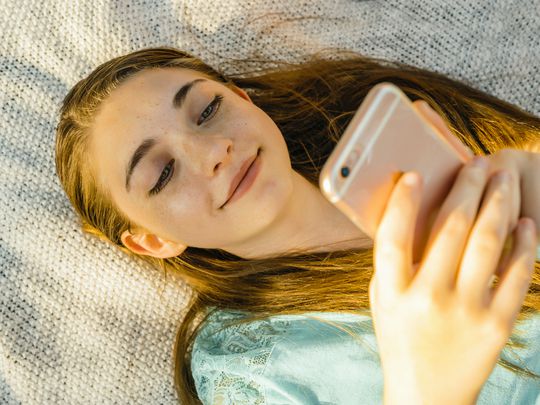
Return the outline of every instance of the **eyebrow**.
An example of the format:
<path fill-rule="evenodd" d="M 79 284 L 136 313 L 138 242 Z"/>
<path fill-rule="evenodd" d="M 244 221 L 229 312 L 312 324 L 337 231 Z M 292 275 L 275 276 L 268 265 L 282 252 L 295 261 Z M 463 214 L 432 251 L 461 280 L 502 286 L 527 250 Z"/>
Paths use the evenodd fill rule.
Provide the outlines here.
<path fill-rule="evenodd" d="M 128 192 L 130 191 L 130 180 L 134 170 L 137 165 L 156 143 L 156 138 L 147 138 L 139 145 L 133 154 L 127 166 L 125 187 Z M 195 84 L 206 81 L 206 79 L 199 78 L 184 84 L 177 92 L 173 98 L 172 104 L 175 109 L 181 109 L 185 101 L 188 94 Z"/>

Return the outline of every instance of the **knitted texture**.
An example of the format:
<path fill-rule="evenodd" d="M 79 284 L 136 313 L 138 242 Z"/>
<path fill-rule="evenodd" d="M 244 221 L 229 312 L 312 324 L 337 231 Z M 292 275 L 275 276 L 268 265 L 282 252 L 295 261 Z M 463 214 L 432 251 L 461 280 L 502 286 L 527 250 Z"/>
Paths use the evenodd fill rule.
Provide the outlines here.
<path fill-rule="evenodd" d="M 163 2 L 145 0 L 19 1 L 0 0 L 0 345 L 0 404 L 45 404 L 174 403 L 178 401 L 174 390 L 172 352 L 177 326 L 181 323 L 190 291 L 184 284 L 165 279 L 159 271 L 80 231 L 79 223 L 56 177 L 54 167 L 54 136 L 58 107 L 70 88 L 99 64 L 111 58 L 144 47 L 168 45 L 188 51 L 228 73 L 234 73 L 226 58 L 264 57 L 295 61 L 318 49 L 337 46 L 438 71 L 471 84 L 536 114 L 540 115 L 540 0 L 441 0 L 333 1 L 325 0 L 293 1 L 233 0 L 223 1 L 171 0 Z"/>

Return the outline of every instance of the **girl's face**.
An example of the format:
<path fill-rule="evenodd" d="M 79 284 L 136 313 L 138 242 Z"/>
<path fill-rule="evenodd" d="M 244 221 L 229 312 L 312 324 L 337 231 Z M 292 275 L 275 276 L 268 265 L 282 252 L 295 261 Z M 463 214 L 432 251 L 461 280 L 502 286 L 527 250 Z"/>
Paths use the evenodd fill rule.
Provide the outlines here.
<path fill-rule="evenodd" d="M 115 204 L 137 227 L 131 230 L 155 235 L 166 240 L 196 247 L 225 249 L 240 244 L 258 235 L 275 220 L 289 199 L 293 188 L 293 173 L 286 144 L 280 131 L 271 118 L 254 104 L 246 93 L 238 88 L 231 89 L 193 70 L 180 68 L 146 69 L 127 79 L 103 101 L 91 129 L 90 148 L 91 162 L 100 184 L 109 191 Z M 253 184 L 242 197 L 223 206 L 227 199 L 231 183 L 244 163 L 256 156 L 259 150 L 260 170 Z"/>

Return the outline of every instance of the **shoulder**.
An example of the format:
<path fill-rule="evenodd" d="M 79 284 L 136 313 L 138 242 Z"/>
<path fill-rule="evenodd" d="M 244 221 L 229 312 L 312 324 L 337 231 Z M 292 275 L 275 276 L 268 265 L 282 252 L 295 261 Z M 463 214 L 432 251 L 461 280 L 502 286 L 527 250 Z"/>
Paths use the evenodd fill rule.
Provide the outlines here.
<path fill-rule="evenodd" d="M 224 403 L 244 404 L 289 401 L 294 397 L 301 403 L 311 403 L 315 394 L 310 388 L 314 385 L 319 385 L 317 381 L 310 384 L 312 367 L 305 363 L 308 357 L 311 361 L 333 351 L 322 348 L 331 348 L 339 340 L 342 344 L 348 333 L 334 327 L 367 320 L 354 315 L 339 313 L 307 313 L 295 315 L 276 315 L 256 320 L 251 320 L 251 314 L 240 311 L 215 310 L 206 318 L 195 339 L 191 359 L 192 373 L 199 397 L 205 403 L 213 403 L 227 398 Z M 282 393 L 287 393 L 287 398 L 281 398 Z M 287 370 L 295 372 L 289 376 Z"/>
<path fill-rule="evenodd" d="M 290 322 L 280 320 L 269 317 L 259 320 L 251 320 L 249 313 L 241 311 L 231 310 L 213 310 L 204 321 L 202 326 L 197 334 L 194 344 L 200 350 L 211 352 L 212 354 L 221 355 L 244 353 L 254 350 L 271 346 L 278 337 L 282 336 L 290 325 Z"/>
<path fill-rule="evenodd" d="M 216 355 L 233 355 L 241 353 L 246 353 L 271 347 L 288 333 L 299 329 L 316 327 L 321 328 L 329 327 L 333 328 L 337 325 L 343 326 L 347 324 L 358 326 L 367 324 L 372 325 L 371 318 L 366 315 L 331 312 L 309 312 L 301 314 L 276 315 L 254 320 L 249 312 L 234 310 L 212 309 L 199 330 L 195 339 L 194 348 Z M 373 332 L 369 327 L 363 331 Z"/>
<path fill-rule="evenodd" d="M 255 321 L 241 322 L 248 319 L 249 314 L 241 311 L 213 310 L 204 321 L 194 341 L 191 359 L 192 373 L 199 397 L 205 403 L 213 403 L 218 398 L 228 398 L 222 403 L 248 404 L 264 403 L 264 386 L 258 381 L 258 377 L 262 375 L 275 344 L 285 335 L 290 323 L 269 318 Z"/>

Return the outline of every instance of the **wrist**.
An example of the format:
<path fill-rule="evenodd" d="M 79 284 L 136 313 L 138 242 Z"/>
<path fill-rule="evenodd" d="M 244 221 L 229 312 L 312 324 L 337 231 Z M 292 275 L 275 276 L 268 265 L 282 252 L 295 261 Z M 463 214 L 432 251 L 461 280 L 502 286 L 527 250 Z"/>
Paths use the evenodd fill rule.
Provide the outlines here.
<path fill-rule="evenodd" d="M 407 394 L 403 395 L 399 393 L 393 393 L 387 394 L 385 391 L 383 401 L 383 405 L 442 405 L 446 404 L 457 405 L 476 405 L 476 400 L 468 401 L 460 400 L 462 401 L 452 400 L 447 401 L 439 399 L 432 399 L 432 400 L 423 398 L 419 395 L 411 395 Z"/>
<path fill-rule="evenodd" d="M 398 386 L 384 386 L 383 405 L 475 405 L 477 402 L 478 394 L 472 395 L 471 394 L 467 395 L 462 392 L 426 392 L 412 387 L 404 382 Z"/>

